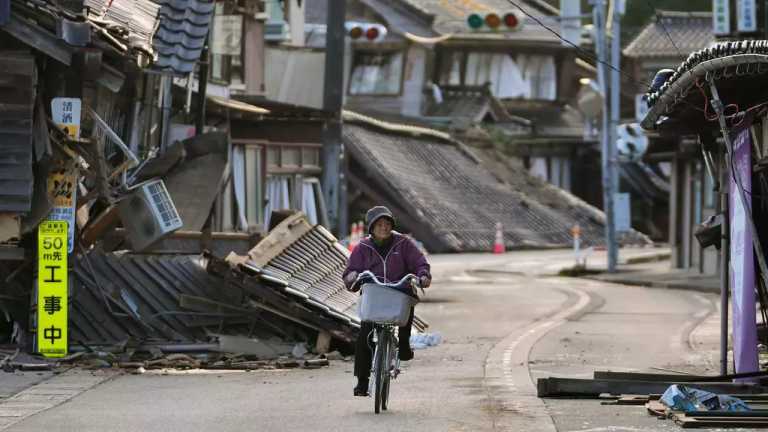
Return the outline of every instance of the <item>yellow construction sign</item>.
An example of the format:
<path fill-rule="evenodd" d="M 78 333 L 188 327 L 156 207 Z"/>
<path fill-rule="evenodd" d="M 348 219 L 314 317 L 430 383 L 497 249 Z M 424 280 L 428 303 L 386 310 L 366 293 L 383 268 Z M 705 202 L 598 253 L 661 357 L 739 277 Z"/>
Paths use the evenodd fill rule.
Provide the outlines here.
<path fill-rule="evenodd" d="M 67 249 L 68 223 L 64 221 L 43 221 L 38 227 L 38 281 L 37 312 L 37 351 L 47 357 L 63 357 L 67 355 L 68 299 L 68 284 Z"/>

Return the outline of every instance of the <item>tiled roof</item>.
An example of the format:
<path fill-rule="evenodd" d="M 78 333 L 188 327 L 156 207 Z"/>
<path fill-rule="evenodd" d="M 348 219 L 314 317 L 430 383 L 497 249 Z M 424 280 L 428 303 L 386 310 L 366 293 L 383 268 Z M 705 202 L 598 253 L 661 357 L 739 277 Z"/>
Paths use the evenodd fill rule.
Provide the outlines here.
<path fill-rule="evenodd" d="M 242 265 L 247 266 L 255 272 L 262 283 L 275 286 L 279 291 L 297 299 L 311 309 L 316 310 L 339 321 L 343 324 L 359 326 L 360 321 L 357 309 L 358 294 L 346 291 L 341 277 L 348 261 L 349 253 L 330 232 L 320 225 L 311 226 L 303 214 L 298 213 L 283 221 L 249 252 L 249 258 Z M 416 329 L 426 329 L 426 324 L 418 315 L 415 320 Z"/>
<path fill-rule="evenodd" d="M 399 214 L 418 239 L 434 252 L 489 251 L 493 243 L 496 222 L 502 223 L 506 248 L 565 246 L 571 243 L 570 228 L 577 222 L 581 227 L 584 241 L 588 244 L 600 244 L 603 238 L 603 217 L 601 212 L 563 191 L 557 191 L 526 174 L 519 175 L 520 185 L 502 183 L 459 145 L 426 136 L 387 132 L 370 125 L 346 121 L 343 134 L 353 159 L 362 169 L 349 175 L 352 185 L 373 191 Z"/>
<path fill-rule="evenodd" d="M 490 106 L 488 95 L 480 89 L 476 90 L 458 91 L 442 91 L 442 102 L 433 101 L 427 108 L 425 115 L 432 117 L 466 118 L 475 121 L 479 121 L 488 111 Z"/>
<path fill-rule="evenodd" d="M 160 11 L 160 22 L 153 42 L 158 55 L 155 68 L 173 72 L 179 74 L 185 74 L 193 71 L 196 63 L 200 57 L 209 28 L 215 5 L 214 1 L 196 0 L 158 0 L 162 7 Z"/>
<path fill-rule="evenodd" d="M 561 43 L 561 41 L 550 32 L 530 18 L 525 19 L 523 29 L 512 32 L 474 33 L 469 31 L 465 20 L 473 12 L 483 13 L 494 12 L 502 14 L 518 9 L 506 0 L 456 0 L 452 1 L 438 0 L 399 0 L 434 16 L 433 29 L 438 34 L 453 34 L 454 38 L 485 40 L 502 40 L 537 43 Z M 522 0 L 519 3 L 524 7 L 525 11 L 534 15 L 559 34 L 561 32 L 559 20 L 540 11 L 536 6 Z"/>
<path fill-rule="evenodd" d="M 430 102 L 425 111 L 425 117 L 449 118 L 454 120 L 454 127 L 463 122 L 468 126 L 474 123 L 482 122 L 486 116 L 490 115 L 495 123 L 510 123 L 527 128 L 531 127 L 531 122 L 525 118 L 512 115 L 506 109 L 501 101 L 492 95 L 488 85 L 478 86 L 444 87 L 440 90 L 442 99 L 439 103 L 433 97 L 429 98 Z"/>
<path fill-rule="evenodd" d="M 504 101 L 505 107 L 510 114 L 527 119 L 531 122 L 534 137 L 571 138 L 581 140 L 584 136 L 584 119 L 582 114 L 576 109 L 567 105 L 563 105 L 549 104 L 541 106 L 526 106 L 520 107 L 517 101 Z"/>
<path fill-rule="evenodd" d="M 360 0 L 385 20 L 390 28 L 395 32 L 404 34 L 407 33 L 421 37 L 432 37 L 438 35 L 431 28 L 432 17 L 404 2 L 388 0 Z"/>
<path fill-rule="evenodd" d="M 0 62 L 3 66 L 0 76 L 0 112 L 0 212 L 24 213 L 30 211 L 33 186 L 32 160 L 33 154 L 33 113 L 35 97 L 36 71 L 34 55 L 17 52 L 0 54 Z"/>
<path fill-rule="evenodd" d="M 157 23 L 160 5 L 150 0 L 85 0 L 84 5 L 90 9 L 89 13 L 90 17 L 113 22 L 128 30 L 128 45 L 133 48 L 139 48 L 152 53 L 151 42 Z"/>
<path fill-rule="evenodd" d="M 636 58 L 675 57 L 682 59 L 690 53 L 707 47 L 715 41 L 712 31 L 712 14 L 708 12 L 681 12 L 661 11 L 653 22 L 649 23 L 623 51 L 626 56 Z M 670 40 L 674 40 L 674 45 Z"/>
<path fill-rule="evenodd" d="M 328 0 L 304 0 L 305 4 L 304 10 L 305 14 L 305 22 L 309 24 L 320 24 L 325 25 L 327 21 Z"/>

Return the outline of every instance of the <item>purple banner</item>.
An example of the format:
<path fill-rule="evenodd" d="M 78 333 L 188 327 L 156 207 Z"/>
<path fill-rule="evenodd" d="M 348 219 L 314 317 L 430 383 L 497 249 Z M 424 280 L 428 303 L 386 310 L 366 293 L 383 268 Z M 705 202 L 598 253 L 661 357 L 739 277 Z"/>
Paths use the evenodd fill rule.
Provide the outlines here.
<path fill-rule="evenodd" d="M 741 200 L 739 187 L 733 177 L 738 176 L 742 186 L 747 193 L 748 211 L 751 212 L 751 157 L 752 142 L 749 127 L 739 133 L 734 141 L 733 166 L 734 172 L 730 179 L 729 192 L 730 242 L 730 285 L 732 296 L 733 333 L 735 372 L 741 373 L 758 371 L 755 284 L 754 252 L 752 240 L 752 234 L 745 210 Z"/>

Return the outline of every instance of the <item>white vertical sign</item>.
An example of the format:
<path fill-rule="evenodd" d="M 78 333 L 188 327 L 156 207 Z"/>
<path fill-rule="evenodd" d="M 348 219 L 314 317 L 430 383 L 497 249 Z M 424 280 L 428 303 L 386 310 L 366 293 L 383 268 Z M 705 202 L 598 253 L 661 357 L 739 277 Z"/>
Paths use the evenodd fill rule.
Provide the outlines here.
<path fill-rule="evenodd" d="M 740 32 L 753 32 L 757 31 L 756 16 L 756 0 L 737 0 L 737 30 Z"/>
<path fill-rule="evenodd" d="M 561 30 L 564 41 L 562 41 L 563 45 L 568 45 L 565 41 L 567 41 L 579 45 L 581 38 L 581 1 L 571 0 L 569 1 L 562 1 L 560 4 L 561 26 L 562 26 Z"/>
<path fill-rule="evenodd" d="M 631 228 L 630 193 L 616 193 L 614 196 L 614 206 L 615 228 L 617 232 L 628 232 Z"/>
<path fill-rule="evenodd" d="M 646 94 L 636 94 L 635 99 L 635 106 L 636 118 L 637 122 L 642 122 L 647 115 L 649 111 L 647 102 L 644 98 Z"/>
<path fill-rule="evenodd" d="M 713 33 L 716 35 L 729 35 L 731 31 L 730 24 L 730 11 L 729 0 L 713 0 Z"/>
<path fill-rule="evenodd" d="M 68 98 L 58 97 L 52 99 L 51 103 L 52 121 L 69 136 L 75 139 L 79 139 L 80 135 L 81 111 L 81 100 L 77 98 Z"/>

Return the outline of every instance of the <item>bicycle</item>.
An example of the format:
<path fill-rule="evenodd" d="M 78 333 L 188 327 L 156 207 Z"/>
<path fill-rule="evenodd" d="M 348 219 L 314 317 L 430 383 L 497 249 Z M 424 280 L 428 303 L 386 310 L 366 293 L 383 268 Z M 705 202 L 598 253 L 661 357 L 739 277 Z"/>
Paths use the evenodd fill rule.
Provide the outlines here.
<path fill-rule="evenodd" d="M 380 280 L 371 271 L 365 271 L 358 276 L 357 283 L 362 283 L 362 296 L 360 302 L 360 315 L 361 321 L 370 321 L 374 323 L 373 334 L 373 341 L 375 345 L 369 382 L 369 394 L 374 396 L 374 412 L 378 415 L 382 409 L 387 411 L 391 380 L 396 379 L 400 372 L 400 366 L 397 327 L 407 324 L 411 308 L 419 301 L 415 291 L 419 288 L 417 276 L 409 273 L 396 283 L 386 283 Z"/>

